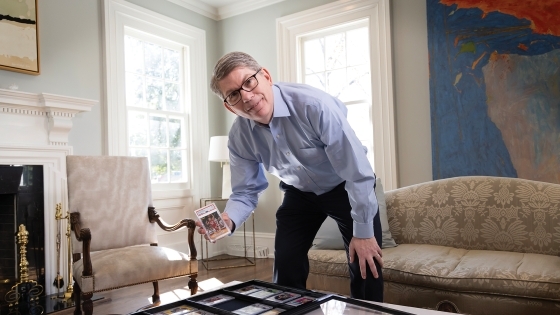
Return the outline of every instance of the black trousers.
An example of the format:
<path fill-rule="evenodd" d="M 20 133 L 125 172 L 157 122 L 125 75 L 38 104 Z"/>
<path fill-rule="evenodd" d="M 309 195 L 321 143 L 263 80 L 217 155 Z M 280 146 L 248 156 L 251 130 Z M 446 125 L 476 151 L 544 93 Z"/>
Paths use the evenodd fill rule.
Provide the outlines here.
<path fill-rule="evenodd" d="M 350 214 L 351 208 L 348 195 L 344 187 L 345 181 L 330 192 L 320 195 L 308 192 L 302 192 L 294 187 L 281 182 L 280 187 L 285 193 L 283 203 L 279 208 L 276 215 L 275 257 L 273 275 L 273 281 L 278 284 L 298 288 L 305 289 L 309 270 L 308 252 L 319 229 L 327 216 L 333 218 L 337 223 L 343 239 L 348 259 L 349 244 L 353 236 L 353 220 Z M 383 302 L 383 286 L 382 271 L 379 265 L 375 262 L 379 278 L 375 279 L 368 266 L 366 279 L 362 279 L 357 254 L 353 263 L 349 265 L 349 269 L 351 284 L 351 296 L 354 298 L 380 302 Z M 377 242 L 380 247 L 382 238 L 379 211 L 374 219 L 374 232 Z"/>

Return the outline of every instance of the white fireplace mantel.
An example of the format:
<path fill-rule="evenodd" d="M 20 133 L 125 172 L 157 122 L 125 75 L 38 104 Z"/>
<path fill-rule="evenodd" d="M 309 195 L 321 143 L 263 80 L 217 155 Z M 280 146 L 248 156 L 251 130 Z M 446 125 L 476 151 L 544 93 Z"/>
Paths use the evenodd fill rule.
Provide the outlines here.
<path fill-rule="evenodd" d="M 93 106 L 98 105 L 98 101 L 73 97 L 42 93 L 32 93 L 0 89 L 0 165 L 42 165 L 44 186 L 45 257 L 46 293 L 51 294 L 55 292 L 55 288 L 51 285 L 55 279 L 57 270 L 56 237 L 59 227 L 61 232 L 60 274 L 64 277 L 65 283 L 69 283 L 67 265 L 67 244 L 65 235 L 67 220 L 62 220 L 59 226 L 55 218 L 56 204 L 62 204 L 63 215 L 67 214 L 66 156 L 72 154 L 72 147 L 68 145 L 68 136 L 73 125 L 72 120 L 77 114 L 90 111 Z"/>
<path fill-rule="evenodd" d="M 76 114 L 90 111 L 92 107 L 98 104 L 98 101 L 80 98 L 44 93 L 32 93 L 0 89 L 0 121 L 0 142 L 23 143 L 29 144 L 68 145 L 68 135 L 72 127 L 72 120 Z"/>

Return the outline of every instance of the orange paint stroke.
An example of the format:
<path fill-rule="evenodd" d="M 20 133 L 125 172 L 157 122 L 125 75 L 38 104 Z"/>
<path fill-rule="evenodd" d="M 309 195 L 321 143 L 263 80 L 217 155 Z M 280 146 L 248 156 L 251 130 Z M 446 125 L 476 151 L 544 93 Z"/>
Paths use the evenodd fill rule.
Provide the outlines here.
<path fill-rule="evenodd" d="M 526 51 L 528 50 L 528 47 L 522 43 L 521 42 L 518 46 L 519 49 Z"/>
<path fill-rule="evenodd" d="M 521 19 L 528 19 L 531 23 L 531 27 L 535 33 L 552 35 L 556 36 L 560 36 L 560 1 L 556 0 L 466 0 L 440 0 L 440 3 L 448 6 L 456 4 L 459 9 L 477 8 L 483 11 L 483 18 L 487 13 L 496 11 L 514 16 Z"/>
<path fill-rule="evenodd" d="M 488 52 L 484 52 L 481 56 L 474 61 L 472 65 L 472 69 L 474 70 L 476 66 L 479 62 L 486 54 Z"/>

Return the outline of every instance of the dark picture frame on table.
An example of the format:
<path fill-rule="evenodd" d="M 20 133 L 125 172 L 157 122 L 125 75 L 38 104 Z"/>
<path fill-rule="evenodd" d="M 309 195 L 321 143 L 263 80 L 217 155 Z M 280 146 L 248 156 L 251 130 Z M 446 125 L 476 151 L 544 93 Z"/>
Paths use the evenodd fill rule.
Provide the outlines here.
<path fill-rule="evenodd" d="M 326 314 L 347 315 L 414 315 L 411 313 L 394 309 L 373 303 L 328 293 L 287 287 L 276 284 L 254 279 L 227 287 L 198 294 L 186 299 L 165 305 L 161 305 L 154 308 L 133 313 L 130 315 L 176 315 L 180 314 L 195 315 L 269 315 L 273 314 L 290 315 L 322 315 Z M 295 300 L 291 298 L 282 301 L 273 299 L 268 295 L 258 295 L 259 290 L 266 291 L 266 290 L 277 291 L 295 296 Z"/>
<path fill-rule="evenodd" d="M 40 70 L 39 30 L 38 25 L 38 0 L 30 1 L 8 0 L 2 0 L 0 4 L 0 38 L 0 69 L 35 75 L 40 75 Z"/>

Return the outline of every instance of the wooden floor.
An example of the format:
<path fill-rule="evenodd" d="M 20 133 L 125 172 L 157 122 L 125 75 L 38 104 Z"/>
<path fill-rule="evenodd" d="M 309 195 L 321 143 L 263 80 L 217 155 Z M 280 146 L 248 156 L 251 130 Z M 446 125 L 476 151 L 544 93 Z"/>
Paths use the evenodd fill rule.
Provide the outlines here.
<path fill-rule="evenodd" d="M 266 258 L 264 259 L 256 259 L 256 265 L 223 269 L 207 270 L 199 260 L 199 273 L 197 278 L 199 286 L 199 293 L 232 281 L 245 281 L 256 279 L 272 282 L 272 273 L 273 259 Z M 150 284 L 143 284 L 93 295 L 104 298 L 94 302 L 94 314 L 128 314 L 134 312 L 140 308 L 150 304 L 153 291 L 153 286 Z M 190 291 L 187 285 L 188 277 L 172 279 L 159 282 L 160 296 L 163 304 L 169 303 L 186 298 L 190 296 Z M 214 268 L 222 266 L 239 265 L 247 262 L 243 259 L 237 258 L 228 260 L 216 262 L 210 262 L 208 268 Z M 67 309 L 51 314 L 58 315 L 63 315 L 72 314 L 73 309 Z"/>

